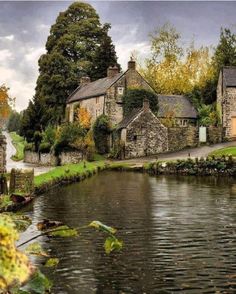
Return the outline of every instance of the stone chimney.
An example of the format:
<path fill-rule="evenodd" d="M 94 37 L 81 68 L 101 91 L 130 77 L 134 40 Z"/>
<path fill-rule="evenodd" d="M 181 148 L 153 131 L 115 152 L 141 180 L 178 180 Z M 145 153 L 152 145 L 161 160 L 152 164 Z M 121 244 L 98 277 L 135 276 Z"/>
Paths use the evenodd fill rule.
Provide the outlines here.
<path fill-rule="evenodd" d="M 114 67 L 110 66 L 109 67 L 107 70 L 107 77 L 113 78 L 111 77 L 113 77 L 119 73 L 119 70 L 117 66 L 112 66 Z"/>
<path fill-rule="evenodd" d="M 80 78 L 80 86 L 82 87 L 90 83 L 91 82 L 90 77 L 86 76 L 84 76 Z"/>
<path fill-rule="evenodd" d="M 144 111 L 148 111 L 150 108 L 150 104 L 148 99 L 146 98 L 144 98 L 143 103 L 143 109 Z"/>
<path fill-rule="evenodd" d="M 131 55 L 130 60 L 129 62 L 128 60 L 128 69 L 130 69 L 135 70 L 136 68 L 136 63 Z"/>

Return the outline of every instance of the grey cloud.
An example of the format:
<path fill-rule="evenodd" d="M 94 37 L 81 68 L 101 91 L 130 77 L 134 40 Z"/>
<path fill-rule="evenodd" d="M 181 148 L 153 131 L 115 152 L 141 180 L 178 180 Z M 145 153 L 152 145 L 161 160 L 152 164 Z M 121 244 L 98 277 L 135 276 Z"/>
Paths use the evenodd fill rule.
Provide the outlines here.
<path fill-rule="evenodd" d="M 111 23 L 112 27 L 110 34 L 117 48 L 120 58 L 120 62 L 125 63 L 129 56 L 130 50 L 136 47 L 143 51 L 144 54 L 148 53 L 147 46 L 149 39 L 148 35 L 158 26 L 162 25 L 166 22 L 172 23 L 182 34 L 184 43 L 189 43 L 194 37 L 196 45 L 216 45 L 218 40 L 221 26 L 230 28 L 235 30 L 236 2 L 153 2 L 149 1 L 133 2 L 99 2 L 89 1 L 97 11 L 100 16 L 102 23 L 107 22 Z M 17 93 L 17 104 L 19 108 L 26 107 L 28 99 L 32 98 L 37 76 L 37 60 L 36 56 L 41 53 L 45 45 L 49 31 L 49 27 L 54 23 L 59 12 L 64 10 L 73 2 L 61 2 L 57 1 L 39 2 L 0 2 L 0 50 L 9 50 L 12 56 L 0 64 L 0 84 L 5 75 L 14 77 L 12 79 L 8 78 L 11 88 L 20 89 L 20 84 L 22 91 L 15 90 Z M 2 37 L 14 35 L 14 39 L 8 40 Z"/>

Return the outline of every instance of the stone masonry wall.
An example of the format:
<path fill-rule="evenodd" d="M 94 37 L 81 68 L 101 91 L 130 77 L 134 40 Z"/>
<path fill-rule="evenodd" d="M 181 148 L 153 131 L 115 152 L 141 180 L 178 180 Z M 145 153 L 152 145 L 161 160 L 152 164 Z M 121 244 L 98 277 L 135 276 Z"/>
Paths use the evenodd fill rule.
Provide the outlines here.
<path fill-rule="evenodd" d="M 231 138 L 232 136 L 232 128 L 231 124 L 232 120 L 232 117 L 236 117 L 236 88 L 231 87 L 226 89 L 224 93 L 224 97 L 222 103 L 222 114 L 223 126 L 225 129 L 225 134 L 226 138 Z"/>
<path fill-rule="evenodd" d="M 111 123 L 114 125 L 118 124 L 123 118 L 122 96 L 125 92 L 126 89 L 131 88 L 143 88 L 152 91 L 151 87 L 148 84 L 137 71 L 133 69 L 129 69 L 113 86 L 109 88 L 106 95 L 105 104 L 105 114 L 109 116 L 111 119 Z M 119 92 L 119 88 L 123 88 L 123 92 Z"/>
<path fill-rule="evenodd" d="M 224 128 L 220 127 L 209 126 L 207 129 L 207 142 L 211 144 L 221 143 L 223 140 L 223 129 Z"/>
<path fill-rule="evenodd" d="M 31 194 L 34 190 L 34 173 L 33 169 L 31 170 L 23 170 L 25 171 L 18 169 L 13 169 L 11 170 L 10 181 L 10 190 L 9 188 L 10 193 L 18 192 L 27 193 Z"/>
<path fill-rule="evenodd" d="M 38 153 L 30 151 L 25 151 L 24 156 L 24 162 L 44 166 L 56 166 L 59 161 L 61 165 L 71 164 L 69 163 L 79 163 L 82 159 L 82 153 L 78 151 L 74 151 L 62 152 L 59 157 L 59 159 L 54 155 L 50 153 L 42 153 L 41 152 L 40 157 Z"/>
<path fill-rule="evenodd" d="M 64 165 L 74 163 L 72 164 L 78 163 L 83 159 L 82 154 L 81 152 L 76 151 L 72 151 L 70 152 L 62 152 L 60 155 L 60 161 L 61 165 Z"/>
<path fill-rule="evenodd" d="M 126 133 L 125 154 L 125 158 L 132 158 L 156 154 L 162 152 L 168 151 L 168 139 L 167 128 L 160 123 L 160 122 L 153 114 L 149 109 L 148 111 L 144 111 L 136 117 L 136 119 L 127 126 Z"/>
<path fill-rule="evenodd" d="M 6 143 L 5 136 L 1 135 L 0 136 L 0 173 L 5 173 L 6 171 Z"/>
<path fill-rule="evenodd" d="M 198 144 L 198 127 L 191 126 L 184 128 L 180 127 L 168 128 L 168 151 L 174 151 L 183 149 L 187 147 L 196 147 Z"/>

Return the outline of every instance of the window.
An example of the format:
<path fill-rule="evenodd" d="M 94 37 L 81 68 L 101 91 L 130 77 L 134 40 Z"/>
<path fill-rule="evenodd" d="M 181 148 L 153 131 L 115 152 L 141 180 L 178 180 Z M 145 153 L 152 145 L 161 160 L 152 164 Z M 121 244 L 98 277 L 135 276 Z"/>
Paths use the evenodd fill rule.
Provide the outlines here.
<path fill-rule="evenodd" d="M 118 95 L 123 95 L 124 91 L 124 87 L 118 87 Z"/>

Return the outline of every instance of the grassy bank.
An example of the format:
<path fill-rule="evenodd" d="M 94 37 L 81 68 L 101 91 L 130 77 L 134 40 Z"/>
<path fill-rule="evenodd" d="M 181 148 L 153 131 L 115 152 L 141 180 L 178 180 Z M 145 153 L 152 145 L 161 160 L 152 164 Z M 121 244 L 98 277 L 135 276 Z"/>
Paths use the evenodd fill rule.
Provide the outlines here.
<path fill-rule="evenodd" d="M 72 183 L 83 179 L 92 175 L 98 171 L 98 170 L 103 169 L 105 168 L 105 164 L 104 161 L 97 161 L 95 162 L 82 162 L 78 164 L 71 164 L 63 166 L 58 166 L 46 173 L 35 176 L 34 181 L 35 189 L 35 193 L 37 194 L 41 193 L 54 186 Z"/>
<path fill-rule="evenodd" d="M 12 155 L 12 160 L 17 161 L 23 160 L 24 154 L 24 148 L 26 143 L 24 139 L 16 133 L 15 132 L 11 132 L 10 134 L 12 141 L 13 144 L 16 149 L 16 153 L 13 157 Z"/>
<path fill-rule="evenodd" d="M 236 157 L 236 147 L 227 147 L 225 148 L 224 148 L 214 151 L 209 154 L 209 156 L 219 156 L 219 157 L 224 155 L 226 156 L 233 155 L 231 156 Z"/>

